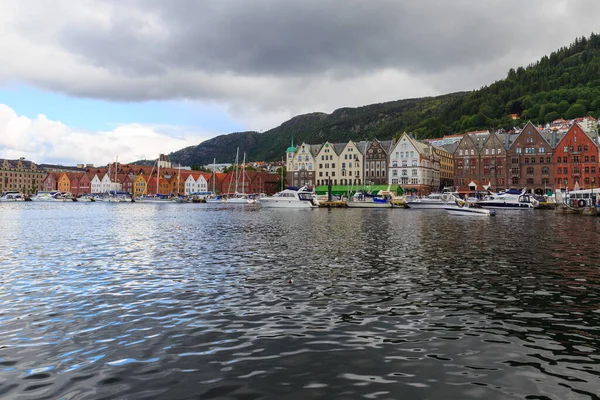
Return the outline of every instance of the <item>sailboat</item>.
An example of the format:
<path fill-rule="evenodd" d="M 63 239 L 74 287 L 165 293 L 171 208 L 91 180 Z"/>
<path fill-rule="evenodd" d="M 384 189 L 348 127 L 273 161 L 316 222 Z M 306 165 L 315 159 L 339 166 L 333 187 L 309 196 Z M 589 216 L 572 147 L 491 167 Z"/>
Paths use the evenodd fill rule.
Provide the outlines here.
<path fill-rule="evenodd" d="M 245 192 L 245 152 L 244 155 L 241 174 L 242 176 L 242 193 L 238 192 L 238 182 L 239 178 L 238 171 L 238 155 L 236 152 L 236 164 L 235 171 L 236 178 L 235 189 L 235 193 L 234 197 L 226 199 L 228 204 L 256 204 L 255 200 L 249 198 L 249 196 Z M 239 153 L 239 147 L 238 150 Z"/>
<path fill-rule="evenodd" d="M 121 198 L 117 194 L 117 189 L 118 159 L 117 155 L 115 161 L 114 181 L 112 180 L 111 173 L 111 166 L 109 163 L 108 170 L 109 179 L 111 182 L 109 188 L 109 190 L 105 193 L 103 197 L 103 201 L 108 202 L 122 202 Z"/>
<path fill-rule="evenodd" d="M 216 159 L 217 158 L 213 159 L 213 167 L 212 172 L 213 170 L 212 183 L 212 191 L 211 195 L 206 198 L 206 202 L 209 203 L 222 203 L 226 202 L 226 201 L 222 195 L 216 195 L 215 191 L 216 179 Z"/>
<path fill-rule="evenodd" d="M 146 194 L 141 199 L 136 199 L 136 201 L 140 201 L 146 203 L 173 203 L 169 197 L 170 196 L 159 194 L 160 188 L 160 155 L 156 163 L 157 167 L 156 184 L 156 192 L 154 195 L 150 195 Z M 149 181 L 152 178 L 152 172 L 154 171 L 154 167 L 150 173 Z M 146 188 L 147 191 L 147 185 Z"/>

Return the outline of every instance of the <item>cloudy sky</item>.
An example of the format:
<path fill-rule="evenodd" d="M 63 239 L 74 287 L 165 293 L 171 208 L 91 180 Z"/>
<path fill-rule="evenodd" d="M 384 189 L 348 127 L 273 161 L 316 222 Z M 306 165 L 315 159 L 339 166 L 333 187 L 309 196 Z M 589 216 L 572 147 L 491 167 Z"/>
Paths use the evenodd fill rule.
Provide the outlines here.
<path fill-rule="evenodd" d="M 581 36 L 600 31 L 600 0 L 330 0 L 11 0 L 0 1 L 0 158 L 24 157 L 38 162 L 103 164 L 115 158 L 126 162 L 142 158 L 156 158 L 159 152 L 170 152 L 223 133 L 245 130 L 267 130 L 298 114 L 315 111 L 330 112 L 336 108 L 475 89 L 506 76 L 507 69 L 526 65 Z"/>

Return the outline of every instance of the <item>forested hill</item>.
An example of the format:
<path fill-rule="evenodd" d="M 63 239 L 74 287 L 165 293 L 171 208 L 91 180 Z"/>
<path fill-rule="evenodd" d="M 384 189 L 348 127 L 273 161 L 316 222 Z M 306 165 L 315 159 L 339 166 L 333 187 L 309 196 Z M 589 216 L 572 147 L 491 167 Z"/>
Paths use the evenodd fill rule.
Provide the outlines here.
<path fill-rule="evenodd" d="M 293 135 L 295 142 L 320 143 L 327 141 L 338 142 L 369 139 L 375 137 L 382 140 L 391 138 L 404 131 L 412 131 L 419 139 L 479 129 L 509 128 L 530 119 L 535 123 L 545 123 L 561 117 L 572 118 L 587 115 L 600 116 L 600 35 L 593 34 L 588 38 L 578 38 L 572 45 L 560 49 L 529 66 L 509 70 L 506 78 L 474 91 L 449 94 L 441 96 L 394 101 L 355 108 L 341 108 L 330 114 L 314 113 L 297 116 L 277 127 L 263 133 L 245 132 L 222 135 L 171 154 L 171 158 L 187 165 L 211 163 L 214 157 L 219 162 L 234 162 L 236 147 L 248 154 L 248 159 L 272 161 L 282 157 Z M 513 121 L 509 114 L 519 114 L 519 120 Z"/>

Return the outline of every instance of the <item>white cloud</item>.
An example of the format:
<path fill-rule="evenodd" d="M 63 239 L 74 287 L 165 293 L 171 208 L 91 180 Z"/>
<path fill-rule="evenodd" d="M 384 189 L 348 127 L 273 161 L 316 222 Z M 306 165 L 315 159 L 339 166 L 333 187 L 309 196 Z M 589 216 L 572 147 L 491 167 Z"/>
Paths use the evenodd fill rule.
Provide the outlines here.
<path fill-rule="evenodd" d="M 41 114 L 34 119 L 18 115 L 11 107 L 0 103 L 0 158 L 16 159 L 20 157 L 39 163 L 58 163 L 66 165 L 74 165 L 80 163 L 106 164 L 118 157 L 121 162 L 130 162 L 142 159 L 156 159 L 159 153 L 168 153 L 188 146 L 195 145 L 215 134 L 205 133 L 187 132 L 181 127 L 158 125 L 126 124 L 109 131 L 92 132 L 73 129 L 58 121 L 53 121 Z"/>

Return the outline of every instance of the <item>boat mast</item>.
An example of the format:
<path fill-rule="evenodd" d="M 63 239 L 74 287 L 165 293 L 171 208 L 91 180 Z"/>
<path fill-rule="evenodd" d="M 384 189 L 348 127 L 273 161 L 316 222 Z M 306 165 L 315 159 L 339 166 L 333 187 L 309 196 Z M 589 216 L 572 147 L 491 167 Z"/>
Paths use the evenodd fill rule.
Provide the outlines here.
<path fill-rule="evenodd" d="M 177 187 L 177 194 L 179 197 L 180 193 L 180 170 L 181 166 L 179 162 L 178 166 L 178 170 Z"/>
<path fill-rule="evenodd" d="M 245 160 L 246 154 L 244 151 L 243 159 L 241 175 L 242 173 L 242 194 L 246 193 L 245 192 L 245 171 Z"/>
<path fill-rule="evenodd" d="M 157 167 L 158 171 L 157 173 L 157 177 L 156 182 L 157 180 L 156 196 L 158 196 L 159 192 L 160 173 L 160 155 L 159 153 L 159 158 L 157 162 Z"/>
<path fill-rule="evenodd" d="M 214 196 L 215 192 L 215 181 L 216 177 L 215 173 L 216 169 L 216 158 L 214 158 L 213 161 L 213 189 L 212 191 Z"/>
<path fill-rule="evenodd" d="M 239 146 L 236 151 L 235 168 L 235 194 L 237 194 L 238 190 L 239 171 L 238 167 L 239 157 Z"/>

